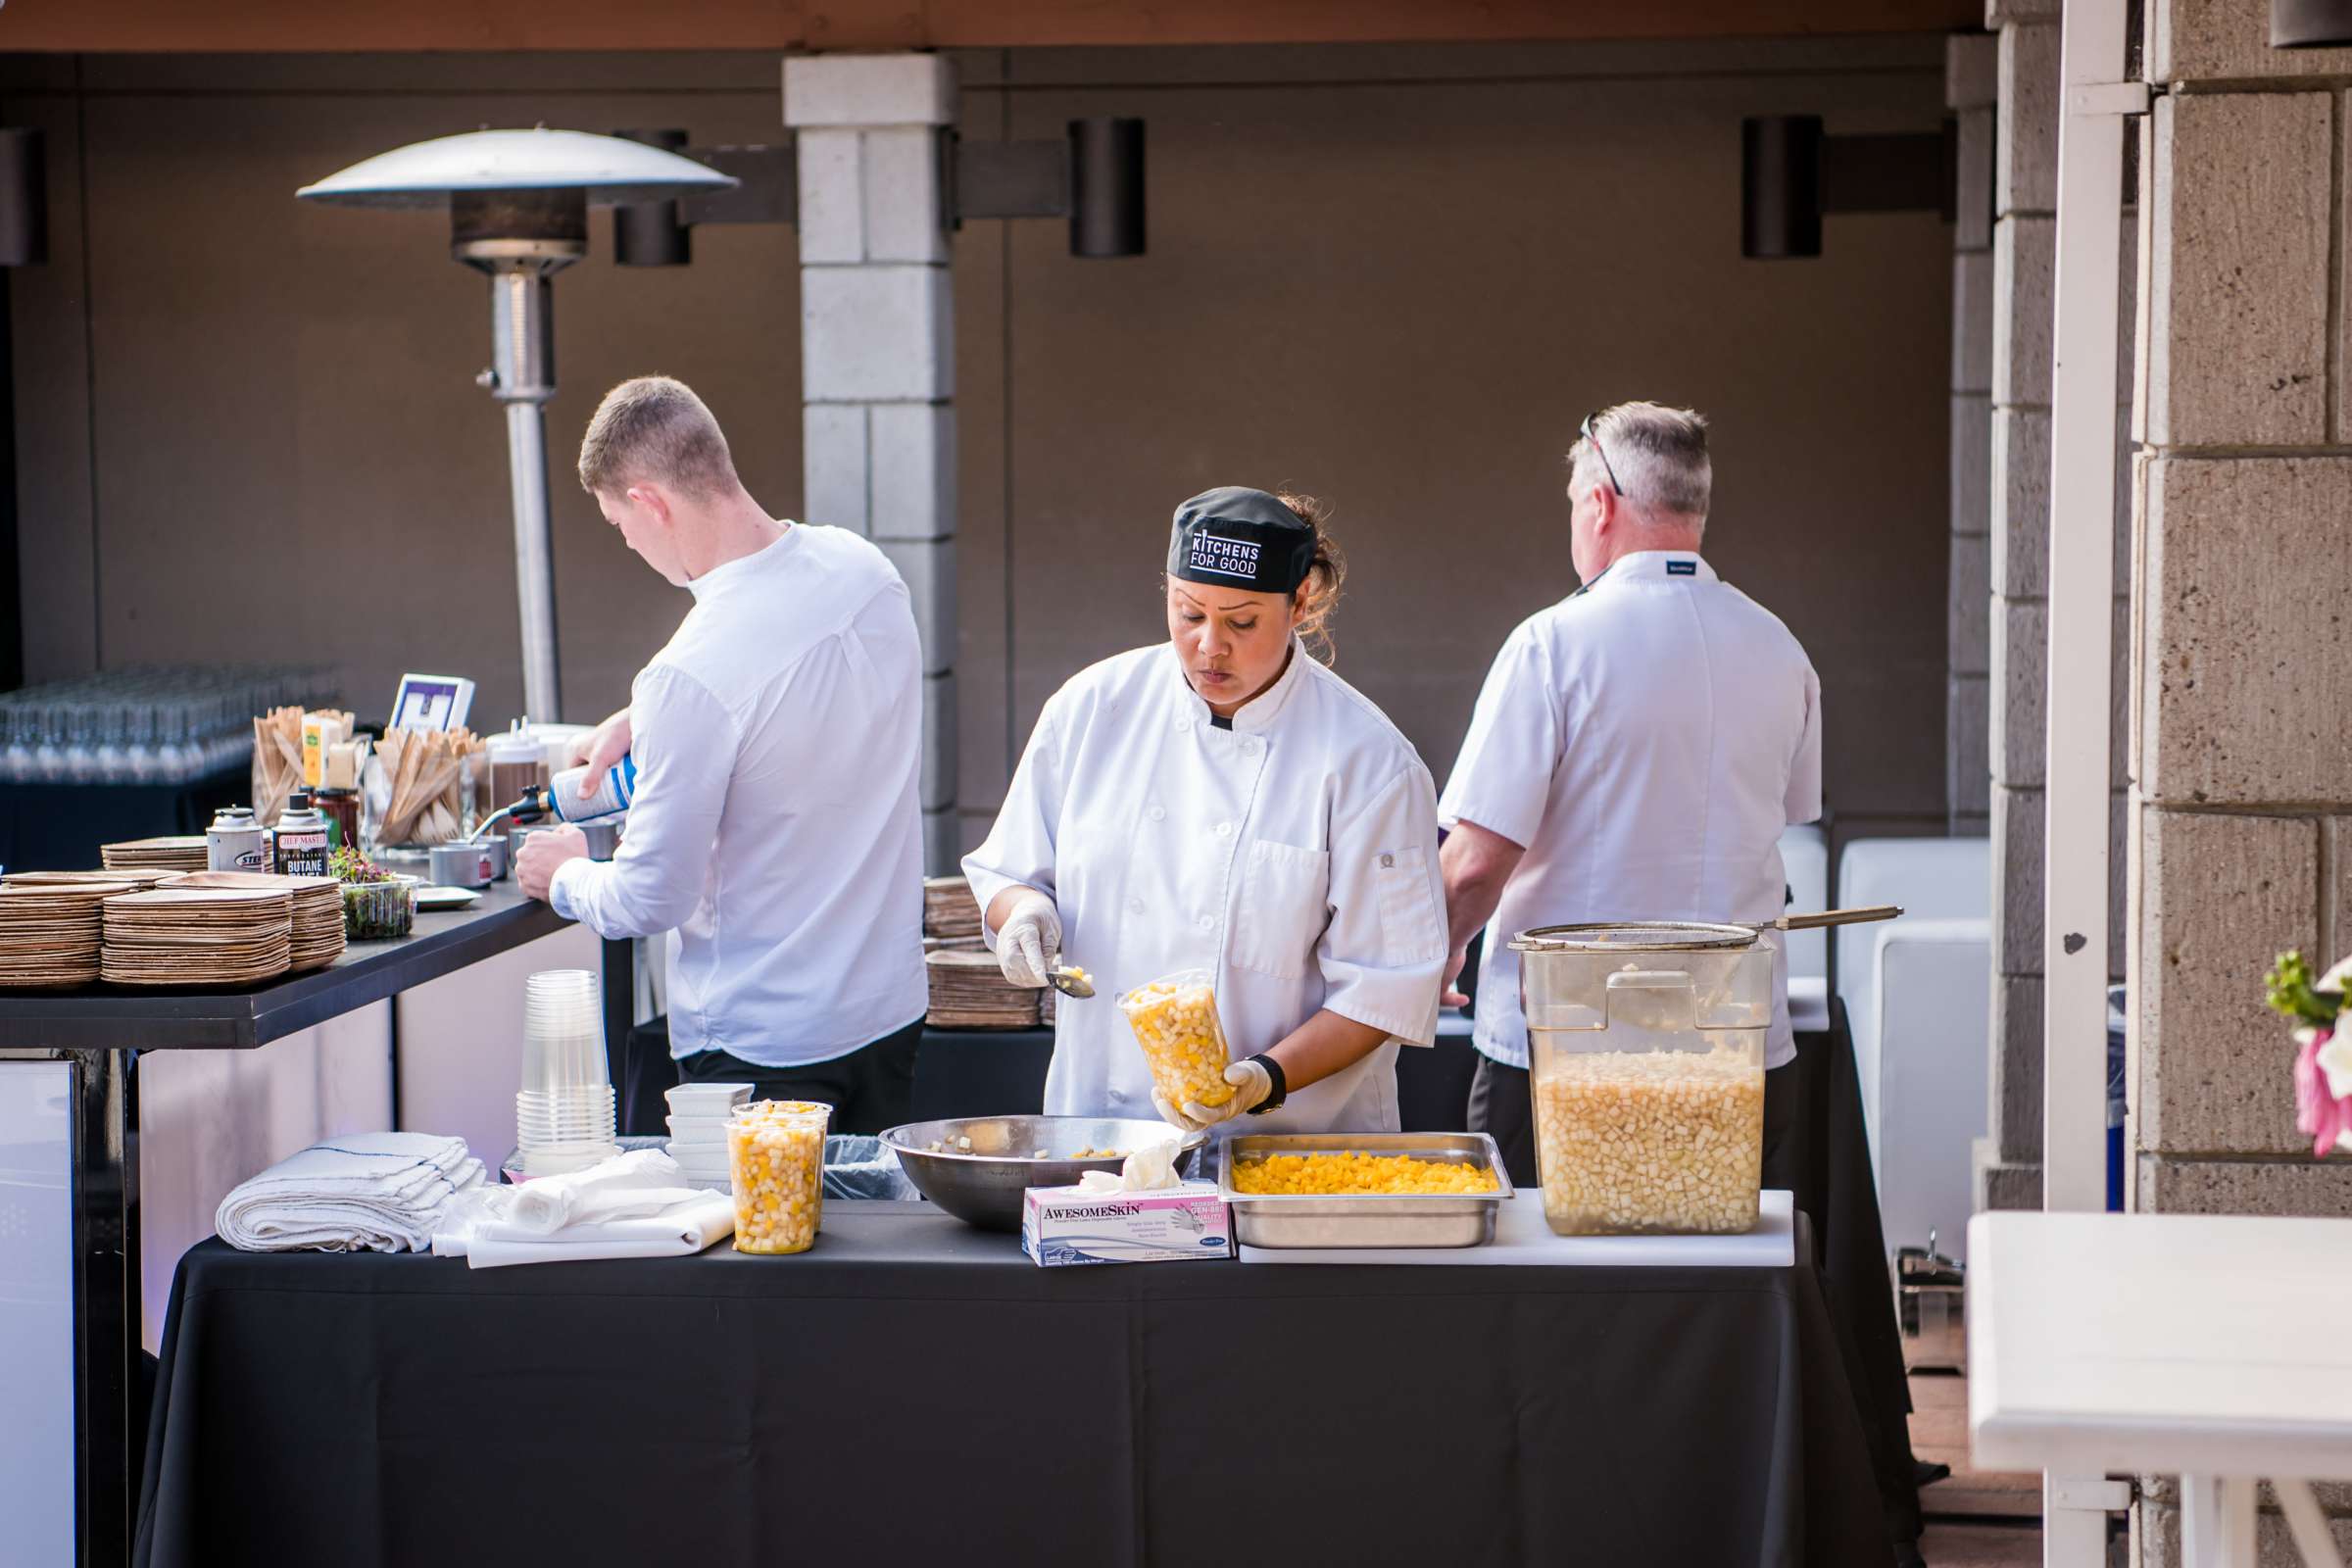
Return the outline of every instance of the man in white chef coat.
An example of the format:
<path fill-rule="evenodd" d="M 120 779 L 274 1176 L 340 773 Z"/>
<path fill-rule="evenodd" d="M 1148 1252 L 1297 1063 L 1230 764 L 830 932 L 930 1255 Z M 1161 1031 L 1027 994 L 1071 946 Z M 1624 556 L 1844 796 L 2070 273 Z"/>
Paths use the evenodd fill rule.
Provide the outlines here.
<path fill-rule="evenodd" d="M 1495 658 L 1440 805 L 1453 979 L 1476 933 L 1489 929 L 1478 986 L 1470 1127 L 1494 1134 L 1519 1185 L 1536 1182 L 1526 1026 L 1512 935 L 1535 926 L 1617 919 L 1768 921 L 1783 912 L 1787 884 L 1777 840 L 1785 827 L 1822 814 L 1820 684 L 1802 647 L 1776 616 L 1720 578 L 1699 553 L 1712 491 L 1706 420 L 1694 411 L 1630 402 L 1589 416 L 1571 453 L 1571 555 L 1583 587 L 1518 625 Z M 1798 1122 L 1784 955 L 1776 969 L 1774 1013 L 1767 1040 L 1766 1164 L 1790 1157 Z"/>
<path fill-rule="evenodd" d="M 921 867 L 918 795 L 921 662 L 908 593 L 886 557 L 858 534 L 770 517 L 742 486 L 717 420 L 689 387 L 665 377 L 642 377 L 617 386 L 597 409 L 581 447 L 579 479 L 633 551 L 696 601 L 672 637 L 635 678 L 630 706 L 599 727 L 585 760 L 600 768 L 631 755 L 638 780 L 619 851 L 610 862 L 592 862 L 575 827 L 531 836 L 517 858 L 521 889 L 610 939 L 678 933 L 668 971 L 670 1048 L 683 1081 L 750 1081 L 758 1098 L 814 1100 L 834 1105 L 833 1131 L 873 1132 L 909 1118 L 913 1063 L 928 994 L 921 944 Z"/>

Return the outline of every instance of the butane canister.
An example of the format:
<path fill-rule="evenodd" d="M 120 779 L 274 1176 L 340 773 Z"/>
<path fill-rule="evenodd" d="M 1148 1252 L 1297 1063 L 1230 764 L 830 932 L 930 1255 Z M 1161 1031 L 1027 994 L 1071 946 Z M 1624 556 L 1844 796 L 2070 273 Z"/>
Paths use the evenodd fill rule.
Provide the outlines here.
<path fill-rule="evenodd" d="M 207 831 L 207 865 L 213 870 L 269 871 L 271 864 L 268 830 L 256 821 L 253 810 L 247 807 L 228 807 L 220 810 Z"/>

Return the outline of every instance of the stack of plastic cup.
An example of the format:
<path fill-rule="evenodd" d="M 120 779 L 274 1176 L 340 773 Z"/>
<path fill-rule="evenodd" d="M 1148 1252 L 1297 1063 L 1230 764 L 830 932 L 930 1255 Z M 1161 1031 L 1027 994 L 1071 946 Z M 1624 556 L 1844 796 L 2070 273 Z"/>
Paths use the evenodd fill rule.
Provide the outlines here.
<path fill-rule="evenodd" d="M 522 1087 L 516 1096 L 517 1147 L 524 1175 L 534 1177 L 580 1169 L 617 1153 L 615 1094 L 610 1080 L 596 975 L 586 970 L 552 970 L 531 974 L 526 981 Z"/>

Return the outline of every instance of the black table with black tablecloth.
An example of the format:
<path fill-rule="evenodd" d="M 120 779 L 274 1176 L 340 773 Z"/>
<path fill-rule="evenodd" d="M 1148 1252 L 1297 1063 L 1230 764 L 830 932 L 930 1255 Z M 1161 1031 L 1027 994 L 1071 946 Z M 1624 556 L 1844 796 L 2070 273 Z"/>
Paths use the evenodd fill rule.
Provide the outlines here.
<path fill-rule="evenodd" d="M 922 1204 L 828 1202 L 816 1249 L 796 1258 L 750 1258 L 722 1247 L 693 1258 L 469 1270 L 463 1261 L 412 1255 L 240 1254 L 211 1241 L 186 1253 L 175 1281 L 149 1452 L 135 1561 L 151 1568 L 235 1563 L 622 1565 L 932 1561 L 1036 1564 L 1577 1563 L 1704 1568 L 1881 1565 L 1886 1554 L 1862 1434 L 1813 1269 L 1186 1264 L 1038 1269 L 1009 1237 L 973 1231 Z"/>
<path fill-rule="evenodd" d="M 1822 1289 L 1851 1388 L 1860 1392 L 1859 1407 L 1892 1541 L 1917 1541 L 1922 1523 L 1908 1425 L 1910 1403 L 1893 1302 L 1888 1258 L 1876 1194 L 1852 1041 L 1841 1000 L 1830 998 L 1830 1028 L 1796 1034 L 1804 1124 L 1794 1166 L 1765 1171 L 1765 1186 L 1790 1189 L 1797 1208 L 1809 1217 Z M 1041 1108 L 1053 1032 L 1040 1029 L 1011 1032 L 925 1030 L 915 1069 L 914 1119 L 1033 1112 Z M 1397 1069 L 1401 1126 L 1408 1131 L 1459 1131 L 1465 1126 L 1467 1096 L 1475 1059 L 1466 1018 L 1448 1014 L 1434 1047 L 1400 1049 Z M 665 1029 L 658 1025 L 636 1031 L 630 1051 L 636 1131 L 662 1131 L 661 1087 L 670 1081 Z"/>

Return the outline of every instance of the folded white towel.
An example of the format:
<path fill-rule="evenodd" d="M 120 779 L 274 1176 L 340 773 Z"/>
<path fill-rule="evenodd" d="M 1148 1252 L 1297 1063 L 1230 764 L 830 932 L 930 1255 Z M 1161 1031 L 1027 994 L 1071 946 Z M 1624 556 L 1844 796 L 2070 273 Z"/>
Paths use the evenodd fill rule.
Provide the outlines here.
<path fill-rule="evenodd" d="M 349 1135 L 314 1145 L 242 1183 L 224 1199 L 216 1213 L 216 1232 L 233 1247 L 246 1250 L 424 1250 L 454 1197 L 481 1185 L 485 1169 L 461 1139 L 420 1133 L 388 1132 Z"/>
<path fill-rule="evenodd" d="M 491 1224 L 434 1236 L 433 1250 L 437 1255 L 464 1255 L 473 1269 L 544 1262 L 691 1255 L 732 1235 L 734 1219 L 731 1198 L 705 1191 L 657 1214 L 569 1227 L 551 1235 L 516 1232 L 513 1227 Z"/>
<path fill-rule="evenodd" d="M 660 1149 L 640 1149 L 623 1152 L 577 1171 L 533 1179 L 515 1188 L 507 1222 L 523 1233 L 552 1234 L 567 1225 L 625 1215 L 654 1213 L 682 1200 L 695 1188 L 681 1177 L 677 1162 Z"/>

